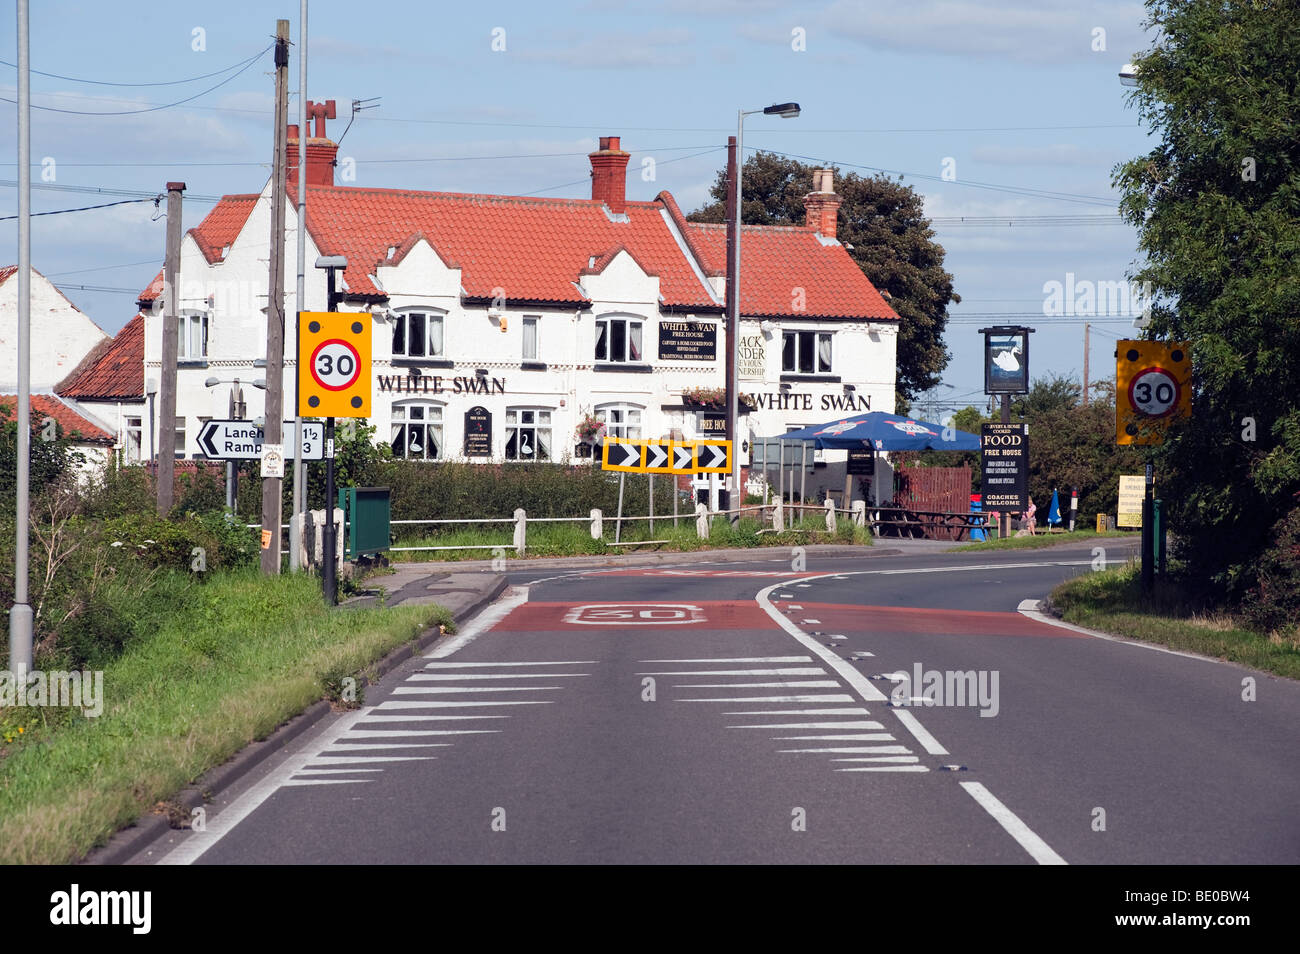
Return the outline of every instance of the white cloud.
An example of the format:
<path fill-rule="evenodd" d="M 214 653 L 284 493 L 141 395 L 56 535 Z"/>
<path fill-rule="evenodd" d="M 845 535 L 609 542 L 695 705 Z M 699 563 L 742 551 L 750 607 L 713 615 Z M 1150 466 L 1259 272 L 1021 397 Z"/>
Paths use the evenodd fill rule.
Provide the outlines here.
<path fill-rule="evenodd" d="M 869 5 L 853 0 L 837 0 L 820 15 L 833 33 L 878 49 L 909 53 L 917 52 L 977 56 L 1037 63 L 1051 63 L 1100 56 L 1121 60 L 1146 45 L 1140 26 L 1145 11 L 1139 2 L 1098 2 L 1083 4 L 1066 0 L 911 0 L 907 4 Z M 1093 52 L 1094 29 L 1105 29 L 1105 52 Z"/>

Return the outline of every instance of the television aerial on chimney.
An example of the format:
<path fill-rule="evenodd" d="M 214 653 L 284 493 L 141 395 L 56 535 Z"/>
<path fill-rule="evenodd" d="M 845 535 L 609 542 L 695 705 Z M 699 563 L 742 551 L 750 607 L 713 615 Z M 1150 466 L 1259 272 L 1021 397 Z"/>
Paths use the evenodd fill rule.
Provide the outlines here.
<path fill-rule="evenodd" d="M 371 98 L 359 100 L 352 100 L 351 115 L 343 133 L 338 139 L 337 144 L 341 144 L 343 140 L 350 128 L 358 113 L 364 109 L 375 108 L 381 105 L 378 101 L 383 97 L 371 97 Z"/>

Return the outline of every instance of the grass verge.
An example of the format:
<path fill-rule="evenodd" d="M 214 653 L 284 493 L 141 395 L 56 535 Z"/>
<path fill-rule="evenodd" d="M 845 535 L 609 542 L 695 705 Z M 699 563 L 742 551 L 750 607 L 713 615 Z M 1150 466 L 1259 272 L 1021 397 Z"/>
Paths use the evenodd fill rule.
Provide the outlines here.
<path fill-rule="evenodd" d="M 1041 532 L 1032 536 L 1002 538 L 995 540 L 971 543 L 955 547 L 945 552 L 958 552 L 996 550 L 1038 549 L 1069 543 L 1074 543 L 1099 538 L 1129 537 L 1136 540 L 1137 536 L 1136 532 L 1110 531 L 1099 533 L 1093 530 L 1077 530 L 1073 532 L 1051 533 Z"/>
<path fill-rule="evenodd" d="M 1085 627 L 1234 662 L 1291 679 L 1300 679 L 1300 629 L 1292 625 L 1290 633 L 1276 632 L 1266 635 L 1246 629 L 1231 615 L 1197 608 L 1200 601 L 1173 583 L 1159 582 L 1150 598 L 1141 593 L 1138 567 L 1130 565 L 1123 568 L 1084 574 L 1059 585 L 1050 596 L 1051 607 L 1067 621 Z"/>
<path fill-rule="evenodd" d="M 683 552 L 700 550 L 832 543 L 871 546 L 871 532 L 843 519 L 839 520 L 835 534 L 826 531 L 824 517 L 811 517 L 781 533 L 757 533 L 763 527 L 756 519 L 744 518 L 734 527 L 723 516 L 713 519 L 708 540 L 698 540 L 694 517 L 681 517 L 676 527 L 671 516 L 656 519 L 653 534 L 645 520 L 623 523 L 620 542 L 659 540 L 667 542 L 643 548 L 613 546 L 614 520 L 605 517 L 602 540 L 592 539 L 587 523 L 529 523 L 526 558 L 611 554 L 637 551 L 641 549 Z M 464 528 L 400 541 L 397 546 L 500 546 L 500 555 L 484 549 L 422 550 L 393 550 L 391 558 L 405 562 L 482 560 L 498 555 L 517 560 L 512 541 L 512 527 L 503 525 L 494 529 Z"/>
<path fill-rule="evenodd" d="M 432 606 L 326 611 L 316 579 L 305 574 L 270 578 L 244 570 L 201 581 L 178 572 L 157 579 L 150 594 L 116 594 L 153 618 L 121 655 L 103 666 L 103 713 L 94 719 L 69 709 L 49 720 L 49 710 L 7 710 L 5 744 L 0 750 L 0 863 L 68 863 L 76 860 L 134 819 L 327 694 L 327 685 L 341 673 L 357 673 L 432 624 L 451 622 L 445 610 Z M 30 721 L 21 734 L 11 723 L 24 711 Z"/>

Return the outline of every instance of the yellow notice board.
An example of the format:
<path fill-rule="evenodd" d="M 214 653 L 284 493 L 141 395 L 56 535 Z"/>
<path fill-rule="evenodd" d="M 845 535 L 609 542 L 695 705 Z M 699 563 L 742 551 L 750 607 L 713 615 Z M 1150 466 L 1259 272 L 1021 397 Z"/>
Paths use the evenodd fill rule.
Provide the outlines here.
<path fill-rule="evenodd" d="M 1121 475 L 1119 479 L 1119 490 L 1116 527 L 1129 527 L 1140 528 L 1142 524 L 1142 510 L 1145 479 L 1143 475 Z"/>

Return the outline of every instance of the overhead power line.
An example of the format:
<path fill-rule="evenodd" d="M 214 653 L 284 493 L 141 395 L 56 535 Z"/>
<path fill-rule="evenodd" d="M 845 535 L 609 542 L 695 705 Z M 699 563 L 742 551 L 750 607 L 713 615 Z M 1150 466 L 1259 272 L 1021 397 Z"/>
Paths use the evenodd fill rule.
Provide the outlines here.
<path fill-rule="evenodd" d="M 143 87 L 161 87 L 185 84 L 225 74 L 258 58 L 272 48 L 269 46 L 247 60 L 243 60 L 217 71 L 179 80 L 137 83 L 130 83 L 80 78 L 36 70 L 29 70 L 33 74 L 65 81 L 90 85 L 136 88 Z M 16 69 L 18 65 L 0 59 L 0 65 Z"/>
<path fill-rule="evenodd" d="M 35 212 L 30 213 L 31 217 L 55 215 L 94 210 L 129 204 L 135 204 L 143 202 L 153 201 L 153 198 L 141 198 L 137 199 L 126 199 L 103 204 L 58 210 Z M 0 216 L 0 221 L 8 221 L 20 218 L 16 215 Z"/>
<path fill-rule="evenodd" d="M 210 93 L 232 81 L 253 65 L 258 59 L 273 47 L 269 46 L 257 55 L 244 62 L 242 68 L 217 84 L 182 100 L 166 104 L 152 105 L 137 109 L 114 111 L 89 111 L 75 110 L 31 104 L 31 108 L 39 110 L 64 114 L 91 116 L 111 116 L 132 115 L 157 111 L 183 105 Z M 17 100 L 0 96 L 0 100 L 16 104 Z"/>

